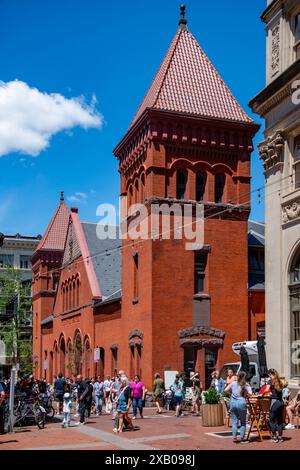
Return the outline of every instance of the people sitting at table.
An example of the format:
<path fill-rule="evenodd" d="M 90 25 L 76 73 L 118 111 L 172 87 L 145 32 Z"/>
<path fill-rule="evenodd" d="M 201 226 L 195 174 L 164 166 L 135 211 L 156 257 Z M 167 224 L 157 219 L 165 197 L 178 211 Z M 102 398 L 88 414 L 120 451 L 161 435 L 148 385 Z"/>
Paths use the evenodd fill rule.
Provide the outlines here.
<path fill-rule="evenodd" d="M 300 380 L 298 384 L 299 389 L 296 396 L 294 397 L 286 408 L 286 411 L 289 421 L 288 425 L 284 428 L 288 430 L 295 429 L 294 422 L 294 416 L 293 414 L 297 409 L 300 410 Z"/>
<path fill-rule="evenodd" d="M 224 387 L 225 383 L 223 378 L 220 376 L 220 372 L 217 370 L 211 374 L 212 379 L 211 384 L 211 388 L 215 388 L 217 391 L 220 394 L 224 392 Z"/>
<path fill-rule="evenodd" d="M 230 411 L 232 418 L 232 434 L 234 443 L 246 443 L 250 442 L 245 438 L 246 431 L 247 409 L 247 404 L 246 400 L 247 396 L 252 395 L 252 391 L 251 387 L 247 381 L 247 376 L 245 372 L 241 371 L 237 376 L 237 380 L 232 382 L 225 388 L 225 392 L 231 392 L 230 407 Z M 240 419 L 240 441 L 237 437 L 238 431 L 238 423 Z"/>
<path fill-rule="evenodd" d="M 270 423 L 270 427 L 272 434 L 271 442 L 277 443 L 279 442 L 283 442 L 283 420 L 284 404 L 282 395 L 284 387 L 283 383 L 279 376 L 278 372 L 274 369 L 271 369 L 268 371 L 269 375 L 269 379 L 268 383 L 266 387 L 266 393 L 271 392 L 270 398 L 271 398 L 270 414 L 269 415 Z"/>

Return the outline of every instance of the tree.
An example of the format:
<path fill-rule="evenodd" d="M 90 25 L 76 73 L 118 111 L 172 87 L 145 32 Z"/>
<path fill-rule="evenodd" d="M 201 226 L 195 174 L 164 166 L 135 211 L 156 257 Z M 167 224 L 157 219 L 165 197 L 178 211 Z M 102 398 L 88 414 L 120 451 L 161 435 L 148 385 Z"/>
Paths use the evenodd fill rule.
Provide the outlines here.
<path fill-rule="evenodd" d="M 4 271 L 0 273 L 0 338 L 4 341 L 6 348 L 6 355 L 10 360 L 12 365 L 19 365 L 20 373 L 32 373 L 32 341 L 31 322 L 32 312 L 31 289 L 31 283 L 27 280 L 23 280 L 21 271 L 12 267 L 7 267 Z"/>

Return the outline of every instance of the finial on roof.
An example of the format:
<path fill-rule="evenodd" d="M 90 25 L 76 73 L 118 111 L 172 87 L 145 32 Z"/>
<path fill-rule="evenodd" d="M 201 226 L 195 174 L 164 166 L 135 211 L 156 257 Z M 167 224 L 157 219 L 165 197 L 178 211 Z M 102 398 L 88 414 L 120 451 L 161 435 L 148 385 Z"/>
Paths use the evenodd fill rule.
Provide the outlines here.
<path fill-rule="evenodd" d="M 179 23 L 179 25 L 180 29 L 185 30 L 187 30 L 187 21 L 185 17 L 186 8 L 185 4 L 182 4 L 180 8 L 180 12 L 181 16 Z"/>
<path fill-rule="evenodd" d="M 61 191 L 61 195 L 60 200 L 62 203 L 64 200 L 64 191 Z"/>

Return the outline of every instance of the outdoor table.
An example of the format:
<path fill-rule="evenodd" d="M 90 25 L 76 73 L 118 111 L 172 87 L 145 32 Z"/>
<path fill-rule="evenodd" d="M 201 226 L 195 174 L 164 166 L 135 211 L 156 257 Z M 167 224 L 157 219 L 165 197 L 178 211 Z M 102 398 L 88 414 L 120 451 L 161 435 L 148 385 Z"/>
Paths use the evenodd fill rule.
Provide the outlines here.
<path fill-rule="evenodd" d="M 272 435 L 269 424 L 269 413 L 271 401 L 270 397 L 263 397 L 253 396 L 247 398 L 247 402 L 250 419 L 250 425 L 247 437 L 247 440 L 249 440 L 250 434 L 254 432 L 258 434 L 259 439 L 261 443 L 266 435 L 272 437 Z"/>

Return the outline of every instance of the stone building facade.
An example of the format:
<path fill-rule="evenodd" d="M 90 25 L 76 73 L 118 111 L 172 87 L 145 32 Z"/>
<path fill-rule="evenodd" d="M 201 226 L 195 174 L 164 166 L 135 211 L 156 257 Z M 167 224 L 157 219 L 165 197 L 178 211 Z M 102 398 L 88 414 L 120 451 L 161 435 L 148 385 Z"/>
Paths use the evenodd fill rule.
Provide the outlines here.
<path fill-rule="evenodd" d="M 300 376 L 300 361 L 299 350 L 300 330 L 300 98 L 300 0 L 274 0 L 269 2 L 261 17 L 266 26 L 267 42 L 266 87 L 249 103 L 253 110 L 266 120 L 265 139 L 259 146 L 259 152 L 264 164 L 266 182 L 265 187 L 266 229 L 266 331 L 267 349 L 269 364 L 279 370 L 281 374 L 289 378 L 293 384 Z"/>

